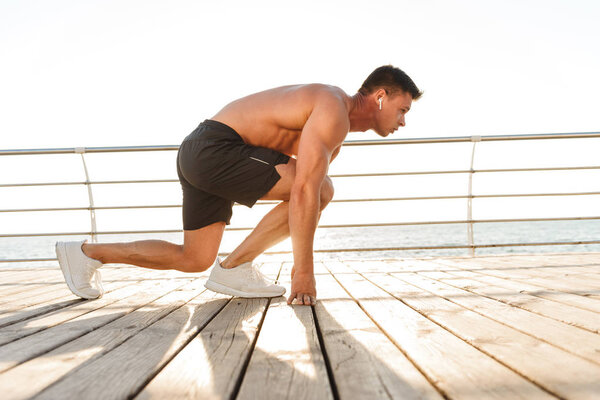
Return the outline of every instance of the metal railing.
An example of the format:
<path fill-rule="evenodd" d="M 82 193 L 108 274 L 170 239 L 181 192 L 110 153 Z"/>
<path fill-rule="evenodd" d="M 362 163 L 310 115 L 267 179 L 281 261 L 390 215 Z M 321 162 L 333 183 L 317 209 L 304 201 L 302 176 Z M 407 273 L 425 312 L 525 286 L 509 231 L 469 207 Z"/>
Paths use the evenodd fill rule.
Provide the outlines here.
<path fill-rule="evenodd" d="M 557 139 L 600 138 L 600 132 L 583 132 L 577 133 L 518 135 L 476 136 L 379 140 L 357 140 L 344 142 L 344 146 L 378 146 L 469 142 L 473 143 L 470 160 L 470 168 L 466 170 L 454 170 L 334 174 L 329 176 L 333 178 L 351 178 L 397 176 L 455 174 L 469 174 L 467 194 L 463 195 L 333 199 L 332 203 L 405 201 L 410 200 L 436 200 L 467 199 L 467 218 L 463 220 L 441 221 L 425 221 L 357 224 L 320 224 L 319 229 L 342 228 L 406 226 L 456 224 L 467 224 L 468 245 L 432 246 L 359 248 L 346 248 L 319 250 L 314 252 L 417 250 L 469 249 L 474 256 L 476 248 L 559 245 L 600 244 L 600 240 L 525 243 L 475 244 L 473 224 L 485 223 L 600 220 L 600 216 L 557 218 L 483 219 L 472 219 L 473 199 L 483 198 L 530 197 L 543 197 L 600 195 L 600 191 L 582 192 L 526 193 L 473 195 L 473 175 L 486 173 L 539 172 L 585 170 L 600 170 L 600 165 L 559 167 L 486 169 L 474 169 L 474 162 L 477 144 L 486 141 L 503 141 Z M 127 147 L 109 147 L 11 150 L 0 150 L 0 156 L 68 154 L 80 154 L 86 181 L 64 182 L 40 182 L 0 184 L 1 188 L 83 185 L 87 188 L 89 207 L 28 208 L 0 209 L 0 213 L 17 213 L 71 211 L 90 211 L 90 231 L 77 232 L 22 233 L 18 234 L 0 233 L 0 238 L 15 238 L 53 236 L 90 236 L 92 241 L 96 241 L 98 235 L 175 233 L 182 230 L 141 230 L 119 231 L 97 231 L 95 210 L 180 208 L 182 204 L 169 204 L 118 206 L 94 206 L 93 185 L 122 184 L 176 183 L 176 179 L 127 180 L 95 181 L 90 180 L 85 157 L 85 153 L 100 153 L 174 151 L 178 150 L 179 146 L 131 146 Z M 50 261 L 54 258 L 37 258 L 35 259 L 0 259 L 0 262 Z M 254 227 L 227 227 L 227 231 L 249 231 Z M 276 204 L 278 201 L 259 201 L 258 204 Z M 267 254 L 277 254 L 286 252 L 267 252 Z"/>

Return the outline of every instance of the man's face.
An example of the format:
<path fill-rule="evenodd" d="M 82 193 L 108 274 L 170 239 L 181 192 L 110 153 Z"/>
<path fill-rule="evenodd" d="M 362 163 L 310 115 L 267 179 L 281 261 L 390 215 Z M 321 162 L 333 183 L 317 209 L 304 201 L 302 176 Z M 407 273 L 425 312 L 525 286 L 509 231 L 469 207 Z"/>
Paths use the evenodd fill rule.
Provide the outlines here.
<path fill-rule="evenodd" d="M 384 95 L 382 97 L 382 105 L 381 110 L 377 109 L 376 116 L 376 123 L 375 132 L 379 135 L 385 137 L 392 133 L 400 127 L 405 125 L 405 114 L 410 110 L 412 102 L 412 96 L 408 93 L 400 91 L 390 96 Z"/>

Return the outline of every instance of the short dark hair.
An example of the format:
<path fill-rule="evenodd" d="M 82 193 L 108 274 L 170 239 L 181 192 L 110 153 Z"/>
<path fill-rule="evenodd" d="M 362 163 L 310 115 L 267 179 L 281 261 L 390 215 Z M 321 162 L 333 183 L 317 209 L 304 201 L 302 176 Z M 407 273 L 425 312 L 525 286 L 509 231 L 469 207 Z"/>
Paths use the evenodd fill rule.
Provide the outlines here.
<path fill-rule="evenodd" d="M 367 95 L 380 88 L 385 89 L 389 96 L 400 90 L 409 93 L 412 97 L 413 100 L 418 100 L 423 94 L 408 75 L 400 69 L 390 65 L 386 65 L 377 68 L 369 75 L 362 85 L 359 91 L 362 95 Z"/>

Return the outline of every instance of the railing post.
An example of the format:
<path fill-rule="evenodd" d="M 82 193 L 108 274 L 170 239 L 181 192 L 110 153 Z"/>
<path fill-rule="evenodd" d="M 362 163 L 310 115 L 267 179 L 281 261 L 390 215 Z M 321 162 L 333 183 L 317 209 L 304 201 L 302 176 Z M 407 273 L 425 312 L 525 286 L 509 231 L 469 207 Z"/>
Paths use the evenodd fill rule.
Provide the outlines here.
<path fill-rule="evenodd" d="M 91 227 L 91 240 L 93 243 L 97 242 L 97 238 L 96 234 L 97 230 L 96 223 L 95 209 L 93 196 L 90 179 L 87 167 L 84 156 L 85 151 L 85 147 L 78 147 L 74 149 L 76 154 L 80 154 L 82 161 L 85 175 L 86 179 L 85 184 L 87 187 L 89 202 L 90 217 Z"/>
<path fill-rule="evenodd" d="M 468 242 L 470 249 L 471 256 L 475 256 L 474 233 L 473 229 L 472 206 L 472 183 L 474 171 L 474 161 L 476 146 L 477 143 L 481 141 L 481 136 L 471 136 L 471 142 L 473 142 L 468 185 L 467 213 L 467 228 Z"/>

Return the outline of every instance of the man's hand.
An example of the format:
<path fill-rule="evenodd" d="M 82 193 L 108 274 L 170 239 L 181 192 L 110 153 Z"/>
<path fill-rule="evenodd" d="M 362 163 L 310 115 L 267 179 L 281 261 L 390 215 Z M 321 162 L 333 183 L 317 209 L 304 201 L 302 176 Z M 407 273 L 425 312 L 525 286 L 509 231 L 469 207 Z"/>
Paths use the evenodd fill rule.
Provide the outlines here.
<path fill-rule="evenodd" d="M 293 268 L 292 273 L 292 280 L 291 293 L 287 301 L 287 305 L 292 304 L 293 300 L 296 299 L 298 304 L 307 305 L 316 305 L 316 283 L 314 275 L 310 272 L 295 271 Z"/>

